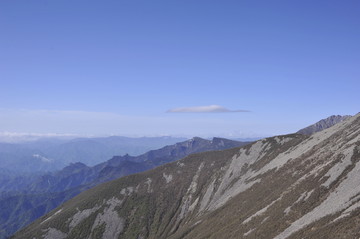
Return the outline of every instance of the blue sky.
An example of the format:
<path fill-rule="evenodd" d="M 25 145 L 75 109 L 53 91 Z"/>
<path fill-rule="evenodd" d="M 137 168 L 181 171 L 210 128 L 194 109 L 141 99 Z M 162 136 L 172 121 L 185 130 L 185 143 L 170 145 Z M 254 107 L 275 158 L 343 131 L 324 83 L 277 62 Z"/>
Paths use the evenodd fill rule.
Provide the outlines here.
<path fill-rule="evenodd" d="M 333 114 L 354 114 L 359 112 L 360 60 L 360 1 L 212 1 L 111 1 L 59 1 L 29 0 L 17 1 L 5 0 L 0 2 L 0 132 L 15 132 L 96 135 L 165 135 L 251 137 L 290 133 Z M 251 112 L 218 112 L 214 113 L 170 112 L 176 108 L 219 106 L 227 111 L 247 110 Z"/>

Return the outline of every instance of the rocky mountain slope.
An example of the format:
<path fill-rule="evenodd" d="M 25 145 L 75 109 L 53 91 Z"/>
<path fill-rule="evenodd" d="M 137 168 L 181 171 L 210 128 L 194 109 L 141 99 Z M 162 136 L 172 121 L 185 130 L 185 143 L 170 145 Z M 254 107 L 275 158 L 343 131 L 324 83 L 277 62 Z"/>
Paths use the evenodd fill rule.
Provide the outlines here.
<path fill-rule="evenodd" d="M 172 145 L 166 146 L 160 149 L 150 151 L 144 154 L 137 156 L 116 156 L 109 160 L 93 167 L 89 167 L 81 163 L 74 163 L 57 172 L 37 176 L 17 177 L 11 180 L 7 179 L 0 179 L 0 191 L 4 191 L 7 193 L 0 194 L 0 238 L 10 235 L 19 229 L 84 190 L 92 187 L 100 183 L 135 173 L 144 171 L 166 163 L 174 161 L 196 152 L 225 149 L 247 144 L 247 142 L 241 142 L 218 138 L 211 140 L 202 139 L 197 137 L 192 139 Z"/>
<path fill-rule="evenodd" d="M 334 125 L 342 121 L 351 117 L 350 115 L 340 116 L 342 115 L 333 115 L 325 119 L 323 119 L 309 126 L 298 131 L 297 133 L 306 135 L 310 135 L 314 133 L 319 132 L 325 129 L 329 128 Z"/>
<path fill-rule="evenodd" d="M 359 238 L 360 186 L 360 113 L 312 136 L 294 134 L 263 139 L 243 147 L 222 151 L 200 153 L 191 155 L 179 161 L 164 165 L 150 171 L 121 178 L 98 186 L 84 192 L 70 200 L 17 233 L 14 238 L 182 238 Z"/>

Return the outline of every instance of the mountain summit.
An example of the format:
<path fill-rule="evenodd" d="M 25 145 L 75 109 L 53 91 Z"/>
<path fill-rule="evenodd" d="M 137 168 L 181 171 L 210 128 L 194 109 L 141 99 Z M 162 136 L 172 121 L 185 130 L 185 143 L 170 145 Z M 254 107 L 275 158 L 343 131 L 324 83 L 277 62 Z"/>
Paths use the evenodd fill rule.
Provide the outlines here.
<path fill-rule="evenodd" d="M 329 128 L 310 136 L 295 134 L 267 138 L 239 148 L 194 154 L 176 162 L 166 164 L 146 172 L 129 176 L 103 184 L 82 193 L 41 218 L 26 228 L 18 232 L 13 238 L 55 238 L 59 239 L 72 238 L 230 238 L 358 238 L 360 234 L 359 228 L 360 196 L 360 113 Z"/>
<path fill-rule="evenodd" d="M 323 119 L 309 126 L 298 131 L 297 133 L 306 135 L 310 135 L 314 133 L 319 132 L 332 126 L 342 121 L 351 117 L 350 115 L 340 116 L 342 115 L 333 115 L 325 119 Z"/>

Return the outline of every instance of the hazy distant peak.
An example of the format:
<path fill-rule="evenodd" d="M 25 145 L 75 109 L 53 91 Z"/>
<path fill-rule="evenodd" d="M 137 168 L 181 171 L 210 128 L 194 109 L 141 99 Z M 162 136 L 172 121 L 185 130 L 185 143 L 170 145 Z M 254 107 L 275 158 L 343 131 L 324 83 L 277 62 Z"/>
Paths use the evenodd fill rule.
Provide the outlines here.
<path fill-rule="evenodd" d="M 189 140 L 191 142 L 205 142 L 209 140 L 199 137 L 194 137 Z"/>
<path fill-rule="evenodd" d="M 61 171 L 65 171 L 63 172 L 67 171 L 69 172 L 72 171 L 70 172 L 74 171 L 88 167 L 86 164 L 79 162 L 74 162 L 76 163 L 71 163 L 67 166 L 62 169 Z"/>

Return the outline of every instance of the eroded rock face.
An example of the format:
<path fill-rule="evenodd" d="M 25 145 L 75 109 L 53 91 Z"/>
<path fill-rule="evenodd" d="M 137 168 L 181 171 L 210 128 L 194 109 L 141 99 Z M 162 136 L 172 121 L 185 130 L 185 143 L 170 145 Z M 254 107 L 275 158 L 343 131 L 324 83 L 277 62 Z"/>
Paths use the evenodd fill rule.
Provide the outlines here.
<path fill-rule="evenodd" d="M 85 192 L 61 206 L 52 213 L 19 232 L 14 238 L 42 238 L 50 232 L 66 238 L 74 238 L 77 234 L 85 238 L 244 238 L 358 238 L 360 222 L 357 216 L 360 209 L 360 115 L 356 115 L 311 136 L 296 134 L 280 136 L 260 140 L 244 147 L 227 150 L 195 154 L 177 162 L 167 164 L 148 172 L 130 176 L 101 185 Z"/>
<path fill-rule="evenodd" d="M 43 232 L 45 232 L 44 237 L 44 239 L 65 239 L 67 236 L 67 234 L 60 231 L 56 229 L 52 228 L 49 228 Z"/>
<path fill-rule="evenodd" d="M 109 206 L 104 209 L 103 213 L 101 213 L 97 214 L 96 218 L 93 225 L 91 229 L 93 233 L 97 227 L 101 228 L 103 226 L 104 228 L 102 233 L 102 238 L 106 239 L 107 238 L 118 238 L 119 234 L 123 231 L 124 227 L 124 219 L 120 217 L 115 209 L 115 207 L 120 206 L 122 206 L 121 205 L 123 201 L 114 197 L 109 200 L 105 203 Z M 94 233 L 91 234 L 94 235 Z"/>
<path fill-rule="evenodd" d="M 69 217 L 66 222 L 62 226 L 61 228 L 48 227 L 42 230 L 42 237 L 49 239 L 55 239 L 76 238 L 80 235 L 83 236 L 89 234 L 90 238 L 117 238 L 124 229 L 124 219 L 118 215 L 118 212 L 114 209 L 122 205 L 123 200 L 113 197 L 108 200 L 103 200 L 103 202 L 82 210 L 76 207 L 76 212 L 68 214 L 70 210 L 66 210 L 60 209 L 52 215 L 44 220 L 39 224 L 43 225 L 52 220 L 53 217 L 62 217 L 61 213 L 66 213 Z M 92 224 L 90 231 L 88 229 L 90 224 Z"/>

